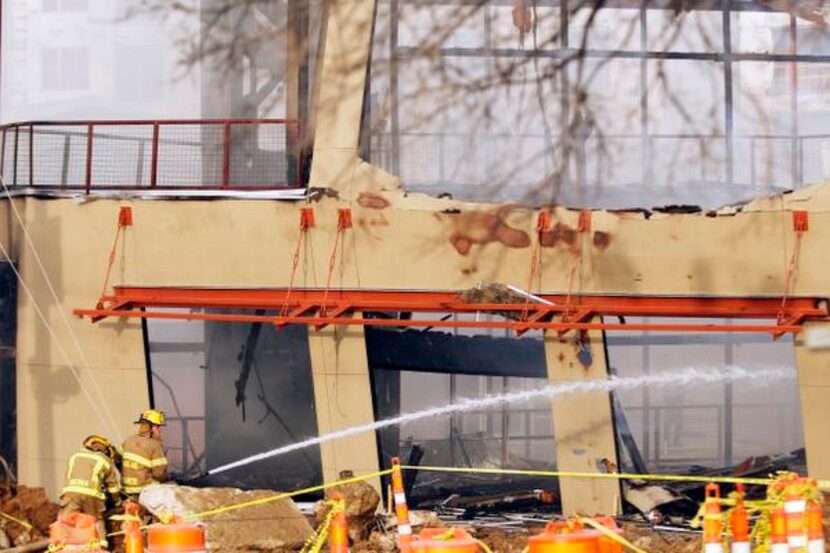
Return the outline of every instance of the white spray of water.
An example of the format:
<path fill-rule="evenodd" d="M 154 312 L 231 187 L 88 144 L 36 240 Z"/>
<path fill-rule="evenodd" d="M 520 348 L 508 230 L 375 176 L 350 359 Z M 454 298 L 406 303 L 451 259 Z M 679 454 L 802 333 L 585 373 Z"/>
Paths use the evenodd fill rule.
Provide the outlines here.
<path fill-rule="evenodd" d="M 451 404 L 438 406 L 362 425 L 358 425 L 277 448 L 211 469 L 207 474 L 212 475 L 319 444 L 414 421 L 468 411 L 480 410 L 542 398 L 554 398 L 558 396 L 583 393 L 632 390 L 642 387 L 689 386 L 750 380 L 754 382 L 789 379 L 793 378 L 793 371 L 778 368 L 748 369 L 737 367 L 721 368 L 689 368 L 680 371 L 626 378 L 616 377 L 605 380 L 579 381 L 555 384 L 532 390 L 491 395 L 480 398 L 466 398 Z"/>

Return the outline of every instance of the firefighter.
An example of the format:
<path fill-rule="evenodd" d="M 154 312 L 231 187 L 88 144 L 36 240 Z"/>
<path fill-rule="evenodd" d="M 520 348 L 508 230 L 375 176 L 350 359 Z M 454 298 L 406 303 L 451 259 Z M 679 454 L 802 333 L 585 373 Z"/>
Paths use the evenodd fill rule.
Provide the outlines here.
<path fill-rule="evenodd" d="M 61 517 L 73 513 L 78 512 L 96 517 L 99 539 L 106 545 L 106 529 L 103 515 L 106 509 L 106 502 L 108 494 L 116 507 L 120 506 L 120 487 L 119 476 L 115 461 L 117 453 L 116 448 L 106 439 L 100 436 L 94 435 L 86 438 L 83 443 L 84 450 L 74 454 L 69 460 L 65 485 L 60 496 L 61 508 Z"/>
<path fill-rule="evenodd" d="M 142 490 L 151 485 L 168 481 L 168 464 L 164 445 L 161 438 L 162 428 L 165 424 L 165 415 L 162 411 L 151 409 L 143 412 L 135 423 L 138 427 L 138 433 L 126 439 L 122 447 L 122 491 L 128 499 L 136 502 Z"/>

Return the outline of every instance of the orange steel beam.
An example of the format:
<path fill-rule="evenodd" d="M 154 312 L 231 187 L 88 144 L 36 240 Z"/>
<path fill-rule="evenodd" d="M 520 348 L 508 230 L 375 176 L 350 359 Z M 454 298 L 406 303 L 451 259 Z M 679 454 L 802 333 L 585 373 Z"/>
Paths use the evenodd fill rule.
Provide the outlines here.
<path fill-rule="evenodd" d="M 463 302 L 461 292 L 438 292 L 371 290 L 276 289 L 216 289 L 115 287 L 114 295 L 102 297 L 96 309 L 75 309 L 76 314 L 96 321 L 108 317 L 227 321 L 232 322 L 266 322 L 280 327 L 289 324 L 305 324 L 320 328 L 328 324 L 395 327 L 508 328 L 519 332 L 534 329 L 559 331 L 580 330 L 678 331 L 685 332 L 764 332 L 776 335 L 800 331 L 802 321 L 828 318 L 827 301 L 819 298 L 787 298 L 786 304 L 779 298 L 624 296 L 568 296 L 557 294 L 537 294 L 539 298 L 551 303 L 474 304 Z M 356 312 L 399 313 L 513 313 L 515 318 L 487 321 L 456 320 L 367 318 L 343 315 Z M 782 322 L 761 324 L 714 324 L 681 322 L 619 323 L 586 323 L 586 318 L 594 315 L 625 317 L 766 319 Z M 281 314 L 258 315 L 251 313 L 220 313 L 213 311 L 185 312 L 158 311 L 159 308 L 184 308 L 202 310 L 230 309 L 248 311 L 260 309 L 273 310 Z M 566 320 L 541 320 L 550 314 L 562 314 Z"/>
<path fill-rule="evenodd" d="M 669 323 L 578 323 L 556 322 L 488 321 L 418 320 L 315 317 L 291 317 L 212 313 L 189 313 L 162 311 L 156 312 L 119 310 L 76 310 L 76 315 L 89 316 L 91 311 L 106 317 L 215 321 L 234 322 L 264 322 L 279 326 L 291 324 L 301 324 L 319 327 L 331 324 L 342 325 L 397 327 L 427 327 L 508 329 L 521 330 L 534 329 L 560 331 L 580 330 L 655 331 L 705 332 L 748 332 L 778 334 L 800 332 L 801 325 L 744 325 Z"/>

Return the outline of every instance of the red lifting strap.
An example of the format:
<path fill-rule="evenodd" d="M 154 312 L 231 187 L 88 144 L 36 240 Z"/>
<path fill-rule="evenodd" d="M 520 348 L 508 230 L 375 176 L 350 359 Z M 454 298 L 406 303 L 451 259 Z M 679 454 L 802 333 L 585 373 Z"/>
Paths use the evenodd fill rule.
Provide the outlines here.
<path fill-rule="evenodd" d="M 299 233 L 292 259 L 292 268 L 285 300 L 280 310 L 280 316 L 288 316 L 288 307 L 295 280 L 299 262 L 301 248 L 307 236 L 309 230 L 315 226 L 315 218 L 313 208 L 309 207 L 304 207 L 300 209 Z"/>
<path fill-rule="evenodd" d="M 108 264 L 106 269 L 105 276 L 99 300 L 95 307 L 100 310 L 103 306 L 103 302 L 109 283 L 113 266 L 114 266 L 116 252 L 119 240 L 123 235 L 124 229 L 133 225 L 133 215 L 131 206 L 121 206 L 118 213 L 116 233 L 108 258 Z"/>

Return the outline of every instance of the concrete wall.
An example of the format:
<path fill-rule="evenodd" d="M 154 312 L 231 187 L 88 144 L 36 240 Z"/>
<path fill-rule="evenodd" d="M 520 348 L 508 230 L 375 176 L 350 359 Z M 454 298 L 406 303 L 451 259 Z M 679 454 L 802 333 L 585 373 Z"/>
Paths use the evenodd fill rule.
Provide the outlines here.
<path fill-rule="evenodd" d="M 24 281 L 35 299 L 29 296 L 23 285 L 19 290 L 17 362 L 19 475 L 21 482 L 44 485 L 51 494 L 62 485 L 65 461 L 87 434 L 98 433 L 117 438 L 109 422 L 96 415 L 85 395 L 89 394 L 95 403 L 112 412 L 121 435 L 126 436 L 135 415 L 148 404 L 143 342 L 140 323 L 136 321 L 110 321 L 95 327 L 70 315 L 72 306 L 79 303 L 87 305 L 100 291 L 107 254 L 114 228 L 110 218 L 92 219 L 79 226 L 67 226 L 55 202 L 23 201 L 21 214 L 48 275 L 48 282 L 40 272 L 32 249 L 28 247 L 20 228 L 15 228 L 15 248 Z M 71 365 L 78 371 L 82 384 L 73 376 Z M 55 302 L 49 288 L 50 282 L 59 300 Z M 38 316 L 38 308 L 46 320 L 52 332 Z"/>

